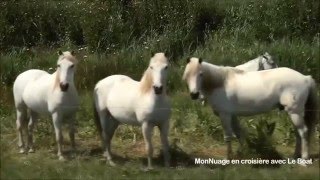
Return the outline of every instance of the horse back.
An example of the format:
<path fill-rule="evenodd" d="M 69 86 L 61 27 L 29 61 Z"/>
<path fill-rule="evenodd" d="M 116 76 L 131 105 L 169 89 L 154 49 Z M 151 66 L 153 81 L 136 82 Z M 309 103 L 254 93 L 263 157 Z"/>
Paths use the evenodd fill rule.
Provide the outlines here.
<path fill-rule="evenodd" d="M 50 75 L 45 71 L 35 69 L 31 69 L 20 74 L 16 79 L 13 86 L 13 90 L 14 98 L 16 106 L 20 106 L 18 105 L 23 102 L 23 94 L 26 88 L 30 83 L 35 81 L 46 75 Z"/>
<path fill-rule="evenodd" d="M 220 88 L 221 90 L 214 93 L 215 97 L 211 99 L 213 99 L 215 105 L 220 107 L 222 102 L 228 106 L 236 111 L 248 111 L 248 115 L 250 110 L 254 109 L 253 113 L 258 112 L 262 112 L 267 111 L 271 109 L 277 105 L 282 102 L 282 99 L 295 96 L 296 99 L 303 99 L 308 89 L 310 82 L 310 77 L 302 74 L 294 70 L 287 68 L 279 68 L 275 69 L 253 72 L 248 72 L 240 74 L 236 74 L 229 77 L 225 86 Z"/>
<path fill-rule="evenodd" d="M 283 68 L 279 68 L 261 71 L 258 72 L 260 75 L 262 82 L 264 82 L 268 84 L 274 84 L 280 86 L 284 86 L 281 88 L 285 89 L 286 87 L 295 88 L 301 88 L 298 86 L 305 86 L 309 84 L 309 82 L 310 76 L 301 74 L 301 73 L 289 68 L 281 67 Z"/>
<path fill-rule="evenodd" d="M 95 98 L 98 98 L 107 99 L 107 96 L 108 98 L 110 92 L 114 89 L 115 85 L 128 81 L 133 81 L 130 77 L 123 75 L 111 75 L 113 76 L 109 76 L 99 81 L 96 85 L 94 89 L 94 94 Z"/>

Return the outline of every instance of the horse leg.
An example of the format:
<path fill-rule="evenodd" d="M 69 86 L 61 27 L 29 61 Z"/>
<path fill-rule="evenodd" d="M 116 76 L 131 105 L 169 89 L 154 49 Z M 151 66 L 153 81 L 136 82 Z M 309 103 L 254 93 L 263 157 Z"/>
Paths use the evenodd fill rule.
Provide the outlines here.
<path fill-rule="evenodd" d="M 117 128 L 119 123 L 111 117 L 110 113 L 108 112 L 106 113 L 105 111 L 99 113 L 100 120 L 102 131 L 102 144 L 104 151 L 103 156 L 107 158 L 107 162 L 112 166 L 113 166 L 117 165 L 113 162 L 112 158 L 111 147 L 111 141 L 115 131 Z"/>
<path fill-rule="evenodd" d="M 34 150 L 33 144 L 34 146 L 33 137 L 33 131 L 34 127 L 37 122 L 38 114 L 36 112 L 32 111 L 30 113 L 30 119 L 28 125 L 28 145 L 29 151 L 27 152 L 32 153 L 36 152 Z"/>
<path fill-rule="evenodd" d="M 232 141 L 232 133 L 233 133 L 231 124 L 232 116 L 232 115 L 224 113 L 220 113 L 219 111 L 219 114 L 222 124 L 224 131 L 224 138 L 227 145 L 227 158 L 230 159 L 232 154 L 231 139 Z"/>
<path fill-rule="evenodd" d="M 304 118 L 303 120 L 304 115 L 303 111 L 299 111 L 301 112 L 289 112 L 289 114 L 293 123 L 295 126 L 296 127 L 301 139 L 301 157 L 304 159 L 308 159 L 309 153 L 308 155 L 309 148 L 308 150 L 307 132 L 308 130 L 306 124 L 305 126 Z M 298 140 L 296 145 L 298 145 L 300 144 L 299 140 Z M 298 148 L 300 147 L 296 147 L 296 149 Z"/>
<path fill-rule="evenodd" d="M 21 107 L 23 108 L 17 108 L 16 112 L 17 114 L 17 118 L 16 123 L 18 135 L 18 141 L 19 153 L 25 153 L 25 147 L 23 136 L 23 132 L 26 128 L 27 124 L 27 111 L 26 107 Z"/>
<path fill-rule="evenodd" d="M 62 152 L 63 137 L 62 132 L 62 125 L 61 123 L 62 119 L 62 115 L 60 113 L 56 112 L 52 114 L 52 116 L 55 132 L 57 144 L 58 149 L 57 154 L 59 158 L 59 160 L 64 160 L 64 158 Z"/>
<path fill-rule="evenodd" d="M 296 130 L 295 134 L 296 138 L 296 145 L 294 154 L 294 158 L 300 158 L 301 156 L 301 138 L 297 130 Z"/>
<path fill-rule="evenodd" d="M 170 163 L 169 145 L 168 135 L 169 127 L 169 121 L 167 121 L 162 124 L 158 126 L 160 131 L 160 136 L 163 149 L 164 159 L 164 163 L 166 167 L 169 167 Z"/>
<path fill-rule="evenodd" d="M 201 92 L 200 95 L 199 99 L 201 103 L 202 106 L 205 106 L 206 100 L 203 94 Z"/>
<path fill-rule="evenodd" d="M 71 149 L 73 152 L 76 151 L 75 136 L 76 129 L 75 128 L 75 118 L 73 114 L 70 118 L 69 123 L 69 136 L 71 144 Z"/>
<path fill-rule="evenodd" d="M 241 132 L 241 127 L 239 121 L 236 116 L 233 115 L 232 118 L 231 122 L 232 128 L 234 134 L 238 140 L 241 146 L 242 144 L 243 146 L 243 140 Z"/>
<path fill-rule="evenodd" d="M 153 150 L 152 141 L 152 134 L 153 126 L 152 126 L 147 122 L 143 122 L 142 127 L 142 131 L 145 143 L 146 143 L 145 145 L 148 156 L 148 165 L 147 169 L 151 170 L 152 168 L 153 170 L 152 163 Z"/>

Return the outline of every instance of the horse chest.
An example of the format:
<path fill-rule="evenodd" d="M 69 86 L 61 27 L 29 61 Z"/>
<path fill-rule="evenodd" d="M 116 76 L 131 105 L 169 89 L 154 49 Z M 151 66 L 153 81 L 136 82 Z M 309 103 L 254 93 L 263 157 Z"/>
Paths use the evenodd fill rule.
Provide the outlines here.
<path fill-rule="evenodd" d="M 213 109 L 220 111 L 224 111 L 228 109 L 232 108 L 232 102 L 230 100 L 230 96 L 228 96 L 225 90 L 221 88 L 217 89 L 216 88 L 208 98 L 210 104 Z"/>
<path fill-rule="evenodd" d="M 171 112 L 171 108 L 169 103 L 166 98 L 162 97 L 152 97 L 149 99 L 145 99 L 145 102 L 142 101 L 138 104 L 143 104 L 144 102 L 144 107 L 147 107 L 142 109 L 137 109 L 136 113 L 137 117 L 137 119 L 139 122 L 146 121 L 153 122 L 151 123 L 157 124 L 161 123 L 161 122 L 166 120 L 169 119 Z"/>
<path fill-rule="evenodd" d="M 77 92 L 71 90 L 67 92 L 56 91 L 48 94 L 48 102 L 49 110 L 50 112 L 59 111 L 65 113 L 73 113 L 78 109 L 79 105 L 79 100 Z"/>
<path fill-rule="evenodd" d="M 135 113 L 131 108 L 117 107 L 110 107 L 108 109 L 113 118 L 114 118 L 118 121 L 124 124 L 137 125 L 139 124 L 136 117 Z"/>

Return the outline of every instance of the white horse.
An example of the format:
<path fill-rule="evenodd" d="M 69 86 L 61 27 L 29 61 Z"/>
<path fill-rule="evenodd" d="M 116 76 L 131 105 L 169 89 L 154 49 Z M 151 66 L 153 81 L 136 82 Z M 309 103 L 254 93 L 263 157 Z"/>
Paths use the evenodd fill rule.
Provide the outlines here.
<path fill-rule="evenodd" d="M 270 69 L 277 68 L 278 66 L 274 61 L 271 55 L 267 52 L 264 53 L 264 54 L 243 64 L 236 66 L 235 67 L 235 68 L 240 69 L 247 72 L 254 71 L 258 71 Z M 201 93 L 199 98 L 200 100 L 202 105 L 205 105 L 205 96 L 202 94 Z"/>
<path fill-rule="evenodd" d="M 111 140 L 116 129 L 120 123 L 142 126 L 142 131 L 146 146 L 146 150 L 148 154 L 148 169 L 152 169 L 152 164 L 151 160 L 153 155 L 153 149 L 151 140 L 152 136 L 153 127 L 158 125 L 160 132 L 161 140 L 163 147 L 165 165 L 169 167 L 169 144 L 168 140 L 169 122 L 171 111 L 171 107 L 166 94 L 166 88 L 168 61 L 164 53 L 156 53 L 151 58 L 149 66 L 140 81 L 136 81 L 127 76 L 121 75 L 112 75 L 98 82 L 95 87 L 94 92 L 94 105 L 96 116 L 96 124 L 99 132 L 102 138 L 102 142 L 104 151 L 104 155 L 111 166 L 116 165 L 113 161 L 110 149 L 111 145 Z"/>
<path fill-rule="evenodd" d="M 317 118 L 317 99 L 315 83 L 311 76 L 305 76 L 294 70 L 287 68 L 280 68 L 261 71 L 245 72 L 236 68 L 217 66 L 206 62 L 202 62 L 201 58 L 190 58 L 184 72 L 183 79 L 187 82 L 190 93 L 192 99 L 198 99 L 199 93 L 204 93 L 208 98 L 208 102 L 214 111 L 216 111 L 220 118 L 224 129 L 225 140 L 227 143 L 227 154 L 229 158 L 232 152 L 231 148 L 232 126 L 232 116 L 245 116 L 263 113 L 271 110 L 280 106 L 284 108 L 289 115 L 299 134 L 296 139 L 296 146 L 295 155 L 298 156 L 302 153 L 301 157 L 306 160 L 309 156 L 308 151 L 309 137 L 315 126 Z"/>
<path fill-rule="evenodd" d="M 18 144 L 20 148 L 20 153 L 24 153 L 26 149 L 23 138 L 23 133 L 24 129 L 28 136 L 27 147 L 30 153 L 34 152 L 33 141 L 33 130 L 39 114 L 51 114 L 55 131 L 58 147 L 58 151 L 57 153 L 60 160 L 64 159 L 62 152 L 62 143 L 63 139 L 62 132 L 62 121 L 64 118 L 68 118 L 70 127 L 69 135 L 71 140 L 71 144 L 73 149 L 75 148 L 74 134 L 75 132 L 74 117 L 79 105 L 78 94 L 74 84 L 74 76 L 75 66 L 78 62 L 74 55 L 74 52 L 64 52 L 58 51 L 59 57 L 57 64 L 57 69 L 55 73 L 51 74 L 41 70 L 33 69 L 21 73 L 16 79 L 13 86 L 13 91 L 17 117 L 16 123 L 19 137 Z M 30 118 L 28 122 L 28 112 L 29 111 Z"/>
<path fill-rule="evenodd" d="M 247 72 L 254 71 L 259 71 L 264 70 L 277 68 L 278 67 L 276 63 L 274 61 L 271 55 L 267 52 L 264 53 L 264 54 L 243 64 L 236 66 L 235 67 L 235 68 L 240 69 Z"/>
<path fill-rule="evenodd" d="M 274 61 L 272 56 L 267 52 L 264 53 L 264 54 L 243 64 L 234 67 L 236 68 L 247 72 L 254 71 L 258 71 L 270 69 L 278 68 L 278 66 Z M 240 138 L 240 125 L 236 116 L 232 116 L 232 128 L 235 135 L 239 140 Z M 204 95 L 200 93 L 199 99 L 200 99 L 202 105 L 204 106 L 206 101 Z"/>

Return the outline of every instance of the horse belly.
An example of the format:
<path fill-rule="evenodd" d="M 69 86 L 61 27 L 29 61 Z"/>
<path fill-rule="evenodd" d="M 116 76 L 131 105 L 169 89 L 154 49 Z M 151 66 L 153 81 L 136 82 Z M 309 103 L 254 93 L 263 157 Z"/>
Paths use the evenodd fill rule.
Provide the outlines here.
<path fill-rule="evenodd" d="M 216 92 L 210 97 L 211 105 L 214 110 L 226 112 L 231 114 L 244 115 L 252 115 L 261 113 L 269 111 L 276 107 L 276 106 L 279 102 L 279 98 L 276 94 L 268 93 L 262 94 L 257 92 L 247 93 L 231 93 L 229 94 L 222 90 L 217 92 Z M 257 94 L 254 93 L 259 93 Z"/>
<path fill-rule="evenodd" d="M 275 108 L 276 106 L 279 102 L 279 98 L 270 96 L 266 97 L 262 97 L 254 99 L 250 98 L 244 99 L 238 99 L 238 100 L 234 107 L 235 114 L 244 115 L 252 115 L 267 112 Z"/>
<path fill-rule="evenodd" d="M 134 125 L 140 125 L 140 123 L 137 119 L 134 111 L 130 110 L 132 109 L 125 108 L 109 107 L 108 109 L 112 117 L 121 123 L 125 124 Z"/>
<path fill-rule="evenodd" d="M 47 98 L 46 96 L 47 88 L 44 86 L 39 86 L 35 85 L 32 81 L 32 83 L 28 84 L 25 89 L 23 93 L 23 100 L 29 109 L 31 109 L 31 110 L 41 114 L 49 113 L 48 108 Z"/>
<path fill-rule="evenodd" d="M 126 88 L 113 88 L 108 95 L 107 100 L 107 108 L 110 113 L 114 119 L 115 118 L 118 121 L 125 124 L 138 125 L 140 124 L 137 119 L 134 106 L 135 98 L 134 100 L 135 93 L 132 91 L 128 91 L 128 89 Z"/>
<path fill-rule="evenodd" d="M 27 95 L 29 96 L 24 96 L 24 101 L 28 108 L 35 112 L 42 114 L 49 113 L 48 109 L 48 105 L 46 100 L 45 99 L 35 95 Z"/>

